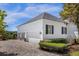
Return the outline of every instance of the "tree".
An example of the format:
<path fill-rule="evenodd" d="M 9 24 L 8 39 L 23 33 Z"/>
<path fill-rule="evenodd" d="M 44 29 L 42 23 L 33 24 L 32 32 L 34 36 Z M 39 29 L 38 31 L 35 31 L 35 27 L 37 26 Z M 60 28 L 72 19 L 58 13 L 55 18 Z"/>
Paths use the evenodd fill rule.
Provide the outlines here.
<path fill-rule="evenodd" d="M 5 33 L 5 27 L 7 26 L 5 22 L 4 21 L 5 16 L 7 16 L 6 12 L 1 10 L 0 11 L 0 36 L 3 37 Z"/>
<path fill-rule="evenodd" d="M 63 9 L 60 13 L 60 14 L 63 19 L 64 20 L 69 18 L 69 22 L 70 21 L 74 22 L 77 26 L 78 30 L 78 37 L 79 35 L 79 4 L 77 3 L 67 3 L 66 5 L 65 3 Z"/>
<path fill-rule="evenodd" d="M 17 32 L 15 31 L 6 31 L 5 36 L 5 37 L 7 40 L 10 39 L 16 39 L 17 37 Z"/>

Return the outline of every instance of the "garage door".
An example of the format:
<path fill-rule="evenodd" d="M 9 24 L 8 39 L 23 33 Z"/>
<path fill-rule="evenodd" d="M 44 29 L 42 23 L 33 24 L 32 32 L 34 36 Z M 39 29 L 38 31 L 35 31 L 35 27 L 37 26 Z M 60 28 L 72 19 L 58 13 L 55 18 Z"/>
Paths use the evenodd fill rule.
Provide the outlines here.
<path fill-rule="evenodd" d="M 30 43 L 38 44 L 40 41 L 41 40 L 43 39 L 32 38 L 28 38 Z"/>

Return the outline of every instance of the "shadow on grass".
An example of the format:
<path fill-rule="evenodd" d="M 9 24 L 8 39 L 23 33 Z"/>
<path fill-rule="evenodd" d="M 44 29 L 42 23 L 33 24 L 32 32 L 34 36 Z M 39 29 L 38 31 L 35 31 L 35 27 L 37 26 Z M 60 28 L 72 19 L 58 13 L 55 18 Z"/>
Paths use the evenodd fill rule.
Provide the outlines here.
<path fill-rule="evenodd" d="M 0 56 L 17 56 L 17 54 L 12 53 L 0 52 Z"/>

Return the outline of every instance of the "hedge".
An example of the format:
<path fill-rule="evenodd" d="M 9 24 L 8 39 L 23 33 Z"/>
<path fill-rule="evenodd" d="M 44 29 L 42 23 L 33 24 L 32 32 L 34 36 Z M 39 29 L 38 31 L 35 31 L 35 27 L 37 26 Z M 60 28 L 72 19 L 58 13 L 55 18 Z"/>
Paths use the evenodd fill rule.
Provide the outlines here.
<path fill-rule="evenodd" d="M 53 38 L 55 39 L 49 39 L 48 42 L 50 40 L 50 42 L 59 43 L 68 43 L 67 39 L 61 38 Z"/>
<path fill-rule="evenodd" d="M 56 43 L 63 43 L 67 44 L 68 43 L 67 39 L 61 38 L 56 38 L 52 39 L 45 39 L 39 42 L 45 42 Z"/>
<path fill-rule="evenodd" d="M 60 40 L 56 39 L 54 40 L 46 40 L 40 41 L 39 46 L 40 44 L 40 48 L 46 50 L 50 51 L 54 51 L 58 52 L 67 53 L 68 51 L 67 46 L 66 48 L 67 44 L 66 46 L 67 41 L 64 39 L 58 39 Z M 64 42 L 64 40 L 65 40 L 65 41 Z"/>

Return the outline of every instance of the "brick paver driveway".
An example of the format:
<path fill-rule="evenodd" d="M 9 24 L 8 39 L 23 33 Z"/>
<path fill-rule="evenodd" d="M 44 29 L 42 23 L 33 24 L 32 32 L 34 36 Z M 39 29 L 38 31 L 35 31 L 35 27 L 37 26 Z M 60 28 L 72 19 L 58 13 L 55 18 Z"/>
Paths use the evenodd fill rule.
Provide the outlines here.
<path fill-rule="evenodd" d="M 25 56 L 58 56 L 58 54 L 45 51 L 39 49 L 38 45 L 33 44 L 28 42 L 25 42 L 21 40 L 8 40 L 6 41 L 0 41 L 0 56 L 6 55 L 10 55 L 8 56 L 12 55 Z"/>

